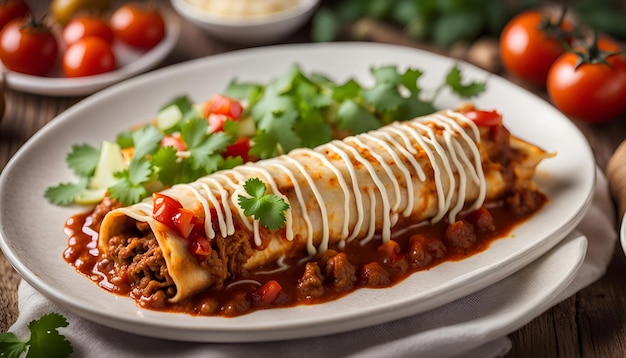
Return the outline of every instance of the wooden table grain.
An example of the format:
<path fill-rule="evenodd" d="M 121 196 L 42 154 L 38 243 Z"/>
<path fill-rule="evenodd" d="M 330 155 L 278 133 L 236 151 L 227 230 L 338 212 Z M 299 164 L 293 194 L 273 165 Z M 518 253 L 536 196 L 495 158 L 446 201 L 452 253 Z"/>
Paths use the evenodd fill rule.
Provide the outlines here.
<path fill-rule="evenodd" d="M 513 346 L 507 357 L 626 357 L 626 268 L 626 258 L 617 244 L 612 260 L 605 275 L 598 281 L 550 309 L 517 331 L 510 334 Z M 6 111 L 0 123 L 0 171 L 24 143 L 43 126 L 64 110 L 81 100 L 81 97 L 52 97 L 29 94 L 5 89 Z M 181 20 L 182 33 L 179 42 L 171 55 L 161 63 L 161 67 L 200 57 L 236 50 L 240 47 L 215 41 L 195 27 Z M 591 144 L 599 168 L 605 170 L 609 159 L 617 147 L 626 137 L 626 114 L 609 123 L 600 125 L 591 125 L 575 122 Z M 0 252 L 0 331 L 5 332 L 17 317 L 17 288 L 20 278 Z M 308 38 L 308 32 L 306 28 L 285 42 L 305 42 Z M 547 95 L 541 90 L 528 88 L 545 99 Z M 618 217 L 613 221 L 618 228 Z"/>

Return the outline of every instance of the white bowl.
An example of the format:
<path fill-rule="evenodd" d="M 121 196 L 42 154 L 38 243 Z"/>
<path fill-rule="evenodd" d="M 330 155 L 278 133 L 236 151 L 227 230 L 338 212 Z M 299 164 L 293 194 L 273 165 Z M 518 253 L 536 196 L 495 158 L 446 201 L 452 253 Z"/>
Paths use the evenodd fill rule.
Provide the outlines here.
<path fill-rule="evenodd" d="M 310 19 L 321 0 L 297 0 L 296 6 L 274 13 L 250 17 L 227 17 L 213 14 L 190 3 L 186 0 L 171 0 L 174 9 L 182 16 L 203 29 L 213 37 L 226 41 L 241 44 L 268 44 L 282 39 L 298 30 Z"/>

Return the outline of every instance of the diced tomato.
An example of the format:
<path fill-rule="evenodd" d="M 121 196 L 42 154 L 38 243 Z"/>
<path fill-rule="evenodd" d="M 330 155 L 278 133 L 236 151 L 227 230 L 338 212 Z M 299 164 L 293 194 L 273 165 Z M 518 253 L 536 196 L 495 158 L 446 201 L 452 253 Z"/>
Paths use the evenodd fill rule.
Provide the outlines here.
<path fill-rule="evenodd" d="M 224 130 L 224 124 L 229 118 L 229 117 L 223 114 L 218 114 L 212 113 L 208 115 L 208 121 L 211 132 L 220 132 Z"/>
<path fill-rule="evenodd" d="M 167 135 L 162 138 L 160 145 L 163 147 L 165 147 L 169 146 L 173 147 L 178 151 L 185 151 L 187 148 L 187 146 L 183 140 L 180 136 L 181 135 Z"/>
<path fill-rule="evenodd" d="M 502 124 L 502 115 L 495 110 L 489 111 L 473 109 L 463 111 L 463 114 L 475 123 L 476 125 L 490 127 L 497 126 Z"/>
<path fill-rule="evenodd" d="M 226 116 L 234 120 L 238 120 L 243 112 L 243 107 L 238 101 L 234 99 L 220 94 L 217 94 L 206 102 L 203 109 L 203 113 L 204 117 L 208 118 L 210 114 L 221 114 Z"/>
<path fill-rule="evenodd" d="M 198 234 L 192 235 L 191 252 L 197 255 L 206 256 L 210 254 L 212 250 L 209 240 L 203 236 Z"/>
<path fill-rule="evenodd" d="M 252 294 L 253 302 L 258 306 L 268 306 L 274 302 L 282 291 L 282 287 L 278 282 L 274 280 L 270 280 L 260 287 Z"/>
<path fill-rule="evenodd" d="M 182 207 L 181 203 L 175 199 L 163 194 L 159 193 L 153 193 L 153 215 L 154 219 L 170 227 L 175 228 L 173 224 L 172 218 L 177 214 Z"/>
<path fill-rule="evenodd" d="M 241 156 L 244 162 L 251 161 L 255 160 L 249 153 L 251 146 L 251 142 L 250 138 L 246 137 L 240 137 L 232 144 L 226 147 L 225 151 L 222 155 L 224 158 Z"/>
<path fill-rule="evenodd" d="M 194 228 L 195 224 L 195 218 L 193 212 L 189 210 L 181 208 L 172 218 L 172 221 L 178 230 L 180 234 L 183 238 L 188 238 Z"/>

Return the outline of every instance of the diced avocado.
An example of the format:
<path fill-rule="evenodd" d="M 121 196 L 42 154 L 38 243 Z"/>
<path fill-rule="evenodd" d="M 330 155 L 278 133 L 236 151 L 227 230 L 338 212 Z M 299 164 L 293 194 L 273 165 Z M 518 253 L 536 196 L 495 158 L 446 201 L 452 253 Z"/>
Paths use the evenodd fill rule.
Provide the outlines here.
<path fill-rule="evenodd" d="M 89 205 L 96 204 L 103 200 L 107 192 L 107 188 L 99 188 L 95 189 L 86 189 L 80 194 L 74 198 L 74 202 L 78 204 L 85 205 Z"/>
<path fill-rule="evenodd" d="M 178 106 L 173 104 L 164 108 L 157 114 L 156 123 L 157 127 L 161 130 L 164 131 L 175 126 L 182 118 L 183 114 Z"/>
<path fill-rule="evenodd" d="M 105 189 L 115 184 L 118 180 L 114 175 L 114 173 L 121 171 L 125 169 L 125 163 L 122 155 L 120 146 L 116 143 L 105 141 L 103 141 L 101 145 L 99 158 L 96 167 L 94 175 L 90 184 L 90 189 Z"/>

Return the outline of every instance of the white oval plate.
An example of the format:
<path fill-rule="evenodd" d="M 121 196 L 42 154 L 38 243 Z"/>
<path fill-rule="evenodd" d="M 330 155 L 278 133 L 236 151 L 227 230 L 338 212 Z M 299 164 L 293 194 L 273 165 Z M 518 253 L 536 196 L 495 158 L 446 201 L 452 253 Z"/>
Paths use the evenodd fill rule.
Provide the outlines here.
<path fill-rule="evenodd" d="M 118 132 L 152 118 L 160 106 L 178 95 L 187 94 L 198 102 L 224 90 L 233 77 L 243 81 L 267 81 L 283 74 L 295 62 L 306 72 L 321 72 L 337 81 L 355 77 L 364 84 L 371 83 L 370 67 L 397 64 L 400 68 L 417 67 L 427 72 L 421 81 L 423 87 L 434 89 L 456 60 L 409 48 L 369 43 L 332 43 L 277 46 L 244 50 L 192 61 L 142 75 L 106 89 L 82 101 L 57 117 L 31 138 L 10 161 L 0 177 L 0 242 L 2 250 L 25 280 L 52 300 L 81 316 L 118 329 L 154 337 L 190 341 L 221 342 L 263 341 L 317 336 L 350 330 L 385 322 L 428 310 L 460 298 L 505 278 L 533 261 L 559 243 L 581 220 L 591 201 L 595 180 L 595 162 L 590 146 L 582 134 L 568 119 L 546 102 L 503 79 L 466 64 L 461 65 L 467 79 L 488 80 L 488 90 L 474 102 L 481 108 L 497 108 L 504 115 L 505 123 L 515 135 L 540 145 L 559 154 L 540 165 L 535 179 L 539 187 L 551 199 L 536 216 L 514 230 L 510 236 L 494 242 L 488 250 L 461 261 L 445 263 L 426 271 L 417 273 L 394 287 L 376 290 L 362 289 L 339 300 L 324 304 L 283 309 L 264 310 L 235 318 L 197 317 L 139 309 L 131 299 L 110 294 L 77 273 L 61 257 L 67 241 L 63 228 L 65 219 L 85 209 L 76 207 L 62 208 L 49 204 L 42 195 L 48 186 L 74 179 L 63 161 L 72 144 L 86 141 L 96 146 L 104 139 L 113 139 Z M 443 92 L 437 106 L 450 108 L 459 104 L 458 98 Z"/>
<path fill-rule="evenodd" d="M 113 48 L 117 63 L 117 70 L 97 75 L 75 78 L 64 78 L 61 66 L 61 53 L 57 63 L 48 76 L 34 76 L 6 70 L 0 61 L 0 68 L 4 71 L 4 78 L 7 85 L 15 90 L 36 94 L 54 96 L 79 96 L 88 95 L 113 84 L 153 68 L 169 54 L 177 43 L 180 33 L 180 25 L 177 18 L 173 14 L 163 11 L 166 24 L 166 33 L 164 39 L 154 47 L 148 50 L 144 50 L 133 48 L 119 41 L 114 41 Z"/>

